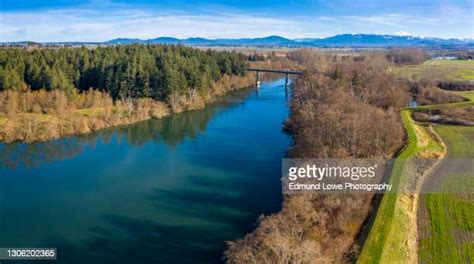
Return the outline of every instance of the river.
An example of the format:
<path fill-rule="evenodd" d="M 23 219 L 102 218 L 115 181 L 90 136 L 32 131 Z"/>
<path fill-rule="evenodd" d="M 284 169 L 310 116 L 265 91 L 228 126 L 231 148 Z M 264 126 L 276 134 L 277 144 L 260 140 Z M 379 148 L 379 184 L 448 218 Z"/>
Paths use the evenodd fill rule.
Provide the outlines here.
<path fill-rule="evenodd" d="M 0 144 L 0 247 L 53 247 L 58 249 L 58 263 L 221 263 L 226 241 L 241 237 L 253 229 L 259 215 L 278 211 L 282 201 L 280 177 L 281 173 L 281 159 L 291 143 L 291 138 L 282 132 L 281 127 L 289 112 L 285 96 L 284 79 L 263 83 L 258 94 L 255 89 L 245 89 L 233 92 L 202 110 L 174 114 L 159 120 L 151 120 L 80 136 L 40 143 L 26 144 Z"/>

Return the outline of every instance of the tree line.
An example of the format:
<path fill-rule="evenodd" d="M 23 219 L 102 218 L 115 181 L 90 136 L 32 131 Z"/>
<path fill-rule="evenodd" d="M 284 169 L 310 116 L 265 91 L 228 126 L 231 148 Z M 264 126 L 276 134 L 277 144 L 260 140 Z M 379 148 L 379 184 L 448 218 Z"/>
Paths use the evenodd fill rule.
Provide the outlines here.
<path fill-rule="evenodd" d="M 218 80 L 225 75 L 243 75 L 246 67 L 247 57 L 239 53 L 207 50 L 205 51 L 184 46 L 148 45 L 136 45 L 125 45 L 91 48 L 67 48 L 51 49 L 47 48 L 30 50 L 14 48 L 0 49 L 0 90 L 23 90 L 27 89 L 36 90 L 40 89 L 65 91 L 69 95 L 88 90 L 92 88 L 109 94 L 114 100 L 128 98 L 138 98 L 147 97 L 162 101 L 168 101 L 174 95 L 192 97 L 199 93 L 206 94 L 212 89 L 212 83 Z"/>

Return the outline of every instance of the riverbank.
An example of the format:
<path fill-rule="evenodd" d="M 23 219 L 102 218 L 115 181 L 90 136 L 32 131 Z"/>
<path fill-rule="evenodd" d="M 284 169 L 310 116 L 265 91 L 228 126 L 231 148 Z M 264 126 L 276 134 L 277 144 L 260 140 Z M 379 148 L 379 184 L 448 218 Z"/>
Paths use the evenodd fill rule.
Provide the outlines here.
<path fill-rule="evenodd" d="M 28 142 L 45 141 L 73 135 L 83 134 L 111 127 L 130 124 L 154 118 L 160 118 L 172 113 L 205 108 L 206 104 L 214 101 L 220 96 L 230 91 L 253 86 L 255 79 L 254 74 L 248 73 L 244 76 L 234 76 L 226 75 L 212 85 L 211 92 L 205 95 L 194 96 L 192 100 L 182 100 L 173 107 L 165 103 L 148 98 L 121 100 L 114 102 L 108 95 L 92 90 L 76 96 L 71 100 L 63 93 L 59 91 L 20 92 L 12 91 L 4 91 L 0 97 L 3 108 L 0 114 L 0 140 L 7 143 L 17 141 Z"/>

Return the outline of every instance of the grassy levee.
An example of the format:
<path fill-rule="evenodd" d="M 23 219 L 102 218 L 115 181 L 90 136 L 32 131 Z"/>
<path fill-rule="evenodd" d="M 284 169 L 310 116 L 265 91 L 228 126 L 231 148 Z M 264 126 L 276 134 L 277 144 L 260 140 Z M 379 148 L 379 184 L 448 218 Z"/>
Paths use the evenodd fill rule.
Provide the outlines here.
<path fill-rule="evenodd" d="M 379 207 L 376 218 L 371 230 L 368 238 L 358 259 L 358 263 L 408 263 L 413 262 L 415 255 L 412 250 L 416 250 L 409 242 L 410 237 L 415 230 L 413 226 L 407 223 L 413 222 L 411 212 L 413 205 L 413 196 L 395 192 L 385 194 Z M 411 117 L 413 110 L 408 108 L 401 111 L 401 116 L 407 132 L 407 143 L 395 161 L 389 182 L 393 185 L 392 190 L 398 190 L 402 187 L 400 183 L 407 182 L 404 178 L 404 165 L 407 159 L 414 158 L 418 153 L 428 151 L 441 151 L 442 148 L 421 125 L 417 124 Z"/>
<path fill-rule="evenodd" d="M 446 230 L 453 229 L 453 223 L 460 223 L 454 227 L 467 228 L 472 231 L 474 218 L 474 207 L 471 203 L 439 194 L 430 196 L 426 200 L 431 219 L 430 223 L 435 234 L 431 240 L 426 240 L 421 242 L 418 249 L 416 245 L 417 232 L 416 225 L 416 215 L 414 216 L 412 210 L 415 202 L 414 195 L 400 193 L 394 192 L 385 194 L 378 209 L 376 217 L 358 260 L 358 263 L 418 263 L 418 250 L 421 259 L 432 256 L 428 261 L 438 263 L 460 263 L 452 260 L 462 260 L 465 255 L 472 261 L 474 253 L 474 243 L 467 244 L 460 247 Z M 406 108 L 401 111 L 401 115 L 407 134 L 407 143 L 396 159 L 391 173 L 390 182 L 393 186 L 393 190 L 400 190 L 402 182 L 407 182 L 403 170 L 404 165 L 407 160 L 425 152 L 442 152 L 447 150 L 421 125 L 410 117 L 415 110 L 437 109 L 443 107 L 462 107 L 474 105 L 474 91 L 457 92 L 470 100 L 465 102 L 437 105 L 421 106 L 414 108 Z M 468 142 L 461 142 L 460 137 L 453 135 L 453 131 L 449 131 L 451 126 L 441 126 L 435 131 L 449 142 L 449 149 L 459 152 L 466 151 L 464 145 L 472 145 L 472 141 Z M 447 257 L 442 255 L 446 246 L 452 253 Z M 455 208 L 446 210 L 444 208 Z M 473 128 L 463 128 L 474 130 Z"/>

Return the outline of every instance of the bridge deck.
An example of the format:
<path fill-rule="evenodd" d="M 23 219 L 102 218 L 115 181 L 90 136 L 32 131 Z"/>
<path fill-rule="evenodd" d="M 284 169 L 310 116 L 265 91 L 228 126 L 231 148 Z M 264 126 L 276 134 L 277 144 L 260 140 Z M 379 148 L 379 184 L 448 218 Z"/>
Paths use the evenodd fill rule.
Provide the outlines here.
<path fill-rule="evenodd" d="M 245 70 L 249 71 L 264 72 L 276 73 L 293 74 L 301 74 L 304 72 L 300 71 L 284 70 L 262 69 L 258 68 L 248 68 Z"/>

